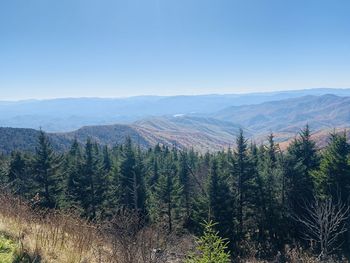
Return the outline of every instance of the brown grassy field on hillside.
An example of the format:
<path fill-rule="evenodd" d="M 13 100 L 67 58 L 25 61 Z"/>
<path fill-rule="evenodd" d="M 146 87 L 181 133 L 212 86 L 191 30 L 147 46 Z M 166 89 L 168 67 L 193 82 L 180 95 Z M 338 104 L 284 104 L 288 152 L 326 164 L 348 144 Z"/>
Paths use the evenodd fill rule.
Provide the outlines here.
<path fill-rule="evenodd" d="M 127 211 L 122 211 L 114 218 L 108 222 L 98 224 L 81 219 L 72 212 L 64 212 L 35 209 L 32 204 L 8 194 L 2 193 L 0 197 L 0 232 L 5 233 L 18 243 L 22 253 L 31 256 L 31 262 L 74 263 L 78 262 L 95 263 L 144 263 L 173 262 L 170 258 L 180 258 L 185 256 L 185 248 L 190 248 L 192 244 L 191 240 L 187 238 L 181 238 L 174 235 L 165 234 L 161 227 L 155 226 L 139 227 L 143 224 L 134 213 Z"/>

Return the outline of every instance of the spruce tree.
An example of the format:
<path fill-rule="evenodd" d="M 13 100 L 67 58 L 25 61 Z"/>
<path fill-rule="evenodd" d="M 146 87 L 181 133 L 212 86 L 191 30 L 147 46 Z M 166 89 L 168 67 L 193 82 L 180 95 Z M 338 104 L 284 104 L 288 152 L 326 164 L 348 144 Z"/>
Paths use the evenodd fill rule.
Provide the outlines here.
<path fill-rule="evenodd" d="M 190 175 L 189 160 L 187 153 L 188 152 L 180 152 L 179 169 L 179 179 L 181 186 L 183 190 L 183 205 L 185 212 L 185 223 L 186 225 L 190 224 L 192 209 L 193 193 L 193 187 Z"/>
<path fill-rule="evenodd" d="M 173 231 L 180 224 L 181 204 L 182 187 L 181 186 L 177 175 L 173 157 L 170 153 L 167 153 L 167 157 L 164 159 L 164 163 L 161 171 L 159 179 L 155 187 L 154 193 L 152 194 L 153 206 L 151 210 L 154 218 L 154 220 L 167 222 L 165 223 L 169 233 Z"/>
<path fill-rule="evenodd" d="M 231 262 L 230 258 L 230 254 L 227 252 L 228 248 L 228 244 L 225 239 L 224 239 L 219 236 L 219 232 L 215 231 L 216 224 L 211 221 L 204 223 L 204 232 L 202 236 L 196 240 L 196 244 L 197 242 L 196 252 L 188 257 L 185 262 L 188 263 L 229 263 Z"/>
<path fill-rule="evenodd" d="M 144 170 L 140 148 L 136 153 L 131 141 L 131 137 L 127 137 L 125 145 L 122 154 L 122 160 L 120 166 L 119 187 L 119 205 L 124 208 L 135 210 L 145 215 L 146 208 L 145 204 L 146 200 L 146 195 L 144 177 Z"/>
<path fill-rule="evenodd" d="M 314 194 L 314 184 L 312 176 L 312 172 L 319 167 L 319 159 L 315 143 L 311 139 L 311 133 L 308 125 L 299 133 L 299 137 L 292 142 L 287 149 L 286 160 L 284 165 L 285 169 L 286 183 L 286 193 L 287 204 L 286 204 L 293 214 L 299 216 L 304 212 L 303 205 L 312 201 Z"/>
<path fill-rule="evenodd" d="M 231 238 L 233 234 L 233 197 L 230 190 L 227 178 L 222 174 L 220 174 L 220 168 L 216 159 L 212 159 L 210 171 L 208 181 L 208 187 L 207 191 L 208 195 L 209 213 L 209 219 L 214 221 L 218 223 L 216 227 L 224 237 Z"/>
<path fill-rule="evenodd" d="M 233 187 L 237 189 L 237 208 L 238 230 L 238 237 L 241 238 L 244 234 L 245 231 L 244 226 L 245 218 L 246 220 L 248 210 L 251 205 L 249 201 L 249 193 L 252 190 L 253 178 L 252 168 L 249 156 L 248 155 L 248 147 L 247 140 L 244 136 L 242 129 L 239 129 L 239 134 L 236 140 L 236 148 L 234 152 L 233 174 Z"/>
<path fill-rule="evenodd" d="M 36 149 L 36 153 L 34 157 L 33 166 L 34 172 L 35 188 L 40 199 L 40 205 L 45 207 L 52 208 L 57 207 L 59 198 L 59 194 L 61 189 L 61 176 L 59 172 L 59 168 L 61 163 L 60 157 L 55 154 L 48 138 L 43 131 L 40 131 L 38 141 L 38 145 Z"/>
<path fill-rule="evenodd" d="M 250 203 L 248 217 L 251 218 L 250 223 L 248 226 L 250 232 L 250 236 L 257 241 L 262 243 L 264 242 L 266 227 L 264 217 L 266 214 L 265 186 L 264 179 L 259 169 L 261 168 L 261 164 L 263 160 L 262 156 L 264 156 L 264 149 L 262 154 L 259 149 L 255 143 L 251 143 L 250 148 L 249 154 L 249 158 L 251 166 L 251 174 L 252 174 L 250 191 L 248 195 L 249 205 Z"/>
<path fill-rule="evenodd" d="M 33 183 L 32 180 L 26 159 L 21 152 L 16 151 L 11 153 L 10 162 L 6 174 L 7 187 L 15 194 L 17 194 L 23 197 L 31 197 L 28 195 L 35 193 L 30 193 L 31 188 Z"/>
<path fill-rule="evenodd" d="M 297 238 L 301 239 L 305 229 L 301 229 L 299 225 L 295 222 L 294 218 L 302 216 L 305 214 L 305 204 L 312 203 L 314 196 L 314 188 L 313 171 L 319 167 L 319 158 L 315 143 L 311 138 L 311 133 L 308 125 L 306 125 L 288 147 L 283 162 L 283 171 L 284 175 L 283 188 L 283 211 L 285 211 L 285 219 L 284 217 L 285 228 L 290 228 L 289 235 L 293 238 Z"/>
<path fill-rule="evenodd" d="M 108 177 L 103 168 L 102 162 L 99 158 L 99 148 L 88 139 L 85 146 L 84 158 L 82 164 L 82 173 L 79 180 L 80 181 L 81 195 L 81 202 L 84 212 L 84 216 L 90 219 L 103 218 L 105 214 L 106 201 L 107 197 Z"/>
<path fill-rule="evenodd" d="M 82 190 L 83 185 L 81 184 L 82 176 L 82 154 L 81 149 L 76 139 L 75 139 L 72 144 L 70 149 L 66 156 L 65 161 L 65 169 L 66 187 L 65 194 L 63 198 L 64 202 L 63 206 L 67 208 L 73 208 L 78 210 L 78 211 L 82 209 L 81 202 L 84 197 L 83 188 Z M 82 213 L 82 211 L 79 212 Z"/>
<path fill-rule="evenodd" d="M 146 216 L 146 200 L 145 177 L 145 169 L 143 161 L 143 156 L 140 147 L 138 147 L 135 158 L 135 167 L 133 176 L 132 181 L 133 184 L 132 193 L 134 199 L 133 206 L 135 210 L 139 213 L 139 215 L 143 217 Z"/>
<path fill-rule="evenodd" d="M 103 149 L 103 168 L 106 173 L 109 173 L 111 171 L 112 167 L 112 163 L 109 150 L 107 146 L 104 146 Z"/>
<path fill-rule="evenodd" d="M 350 193 L 350 165 L 349 161 L 350 147 L 347 142 L 347 138 L 345 132 L 341 134 L 332 133 L 330 136 L 330 141 L 323 154 L 320 164 L 320 169 L 314 173 L 315 178 L 319 186 L 321 193 L 325 195 L 330 195 L 334 200 L 338 200 L 340 198 L 343 203 L 347 203 L 349 201 Z"/>
<path fill-rule="evenodd" d="M 265 212 L 264 210 L 265 229 L 270 239 L 275 244 L 277 244 L 279 231 L 280 227 L 280 223 L 282 212 L 281 202 L 282 170 L 278 162 L 277 153 L 277 147 L 274 142 L 274 137 L 272 133 L 268 137 L 268 142 L 263 151 L 260 170 L 260 175 L 263 181 L 264 197 L 264 204 Z"/>

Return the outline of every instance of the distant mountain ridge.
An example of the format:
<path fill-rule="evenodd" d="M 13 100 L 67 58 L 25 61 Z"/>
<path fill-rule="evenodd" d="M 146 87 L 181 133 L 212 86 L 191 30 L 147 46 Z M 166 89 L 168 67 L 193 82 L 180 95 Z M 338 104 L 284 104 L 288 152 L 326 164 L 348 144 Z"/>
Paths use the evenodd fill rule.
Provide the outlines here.
<path fill-rule="evenodd" d="M 239 128 L 243 129 L 247 137 L 251 138 L 256 142 L 263 142 L 271 131 L 275 133 L 277 142 L 287 142 L 296 135 L 301 128 L 308 124 L 316 135 L 315 138 L 324 144 L 327 134 L 334 128 L 340 130 L 350 126 L 350 97 L 342 97 L 331 94 L 316 96 L 309 95 L 301 97 L 266 102 L 257 104 L 226 107 L 215 112 L 179 114 L 150 117 L 145 118 L 126 124 L 100 125 L 86 126 L 70 132 L 48 133 L 55 148 L 62 151 L 67 150 L 70 145 L 75 138 L 82 144 L 89 138 L 101 144 L 112 146 L 124 142 L 126 137 L 130 136 L 134 142 L 145 148 L 159 143 L 180 148 L 193 148 L 201 152 L 210 151 L 215 151 L 234 146 L 235 139 Z M 31 151 L 35 150 L 36 141 L 39 131 L 34 129 L 0 128 L 0 151 L 7 153 L 13 150 L 18 149 Z"/>
<path fill-rule="evenodd" d="M 132 125 L 123 124 L 92 126 L 87 126 L 71 132 L 53 133 L 47 133 L 55 149 L 59 151 L 66 151 L 76 138 L 79 143 L 84 144 L 88 138 L 102 145 L 107 145 L 111 147 L 124 142 L 127 137 L 131 138 L 133 142 L 145 148 L 158 144 L 173 146 L 180 148 L 193 148 L 199 151 L 211 151 L 220 150 L 233 144 L 239 128 L 233 124 L 218 120 L 196 117 L 183 117 L 179 118 L 173 117 L 161 117 L 133 123 Z M 14 150 L 22 150 L 31 152 L 35 151 L 37 140 L 39 134 L 38 130 L 22 128 L 0 128 L 0 151 L 7 154 Z"/>
<path fill-rule="evenodd" d="M 308 124 L 315 130 L 336 127 L 345 127 L 350 125 L 350 97 L 341 97 L 330 94 L 321 96 L 308 96 L 278 101 L 267 102 L 255 105 L 247 105 L 230 107 L 210 115 L 214 118 L 238 123 L 244 127 L 255 131 L 255 133 L 265 133 L 271 131 L 277 132 L 294 133 L 302 127 Z"/>
<path fill-rule="evenodd" d="M 270 101 L 275 101 L 300 97 L 308 95 L 318 96 L 330 93 L 339 96 L 350 96 L 350 89 L 309 89 L 307 90 L 302 90 L 275 92 L 217 95 L 219 94 L 187 96 L 144 96 L 125 98 L 110 99 L 94 98 L 74 98 L 43 100 L 31 100 L 12 102 L 0 101 L 0 127 L 6 127 L 42 129 L 49 132 L 65 132 L 78 129 L 83 126 L 108 125 L 119 123 L 124 124 L 130 124 L 136 121 L 154 117 L 179 115 L 184 114 L 188 115 L 193 113 L 207 115 L 224 109 L 233 106 L 239 106 L 251 104 L 258 104 Z"/>

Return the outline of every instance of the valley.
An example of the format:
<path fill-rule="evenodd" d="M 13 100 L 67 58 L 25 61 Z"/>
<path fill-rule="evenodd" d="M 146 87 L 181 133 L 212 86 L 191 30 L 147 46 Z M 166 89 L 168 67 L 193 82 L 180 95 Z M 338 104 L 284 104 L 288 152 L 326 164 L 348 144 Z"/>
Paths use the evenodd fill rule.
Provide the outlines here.
<path fill-rule="evenodd" d="M 197 106 L 203 112 L 192 112 L 181 114 L 168 114 L 166 109 L 164 115 L 154 116 L 143 115 L 140 119 L 127 123 L 103 125 L 91 125 L 82 127 L 73 131 L 61 132 L 50 132 L 50 129 L 45 130 L 52 141 L 54 148 L 61 151 L 66 151 L 74 139 L 83 144 L 89 138 L 98 143 L 110 147 L 123 143 L 128 136 L 136 143 L 145 148 L 159 144 L 181 148 L 190 148 L 203 153 L 209 151 L 217 151 L 234 146 L 234 141 L 239 129 L 243 129 L 247 137 L 258 143 L 265 142 L 269 133 L 274 133 L 276 141 L 284 145 L 297 135 L 301 127 L 308 124 L 314 134 L 319 146 L 323 146 L 328 135 L 334 128 L 343 129 L 350 126 L 350 97 L 326 94 L 321 96 L 310 95 L 280 100 L 274 100 L 261 103 L 228 107 L 218 110 L 218 106 L 209 105 L 207 111 L 211 108 L 218 111 L 211 112 L 205 112 L 203 106 Z M 14 150 L 35 151 L 35 142 L 39 132 L 37 129 L 19 128 L 10 128 L 2 127 L 0 131 L 0 141 L 3 145 L 2 152 L 8 153 Z M 63 129 L 67 129 L 72 125 L 68 123 Z M 190 111 L 194 109 L 189 106 L 185 110 Z M 267 99 L 265 95 L 260 100 Z M 276 98 L 276 94 L 270 98 Z M 182 97 L 181 101 L 186 100 Z"/>

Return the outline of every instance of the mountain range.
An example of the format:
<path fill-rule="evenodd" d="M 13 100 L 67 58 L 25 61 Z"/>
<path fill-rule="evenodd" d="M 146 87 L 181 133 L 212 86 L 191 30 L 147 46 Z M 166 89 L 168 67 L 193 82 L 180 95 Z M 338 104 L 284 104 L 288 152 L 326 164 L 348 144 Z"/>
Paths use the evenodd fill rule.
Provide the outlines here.
<path fill-rule="evenodd" d="M 203 115 L 207 116 L 230 107 L 248 105 L 301 97 L 310 95 L 313 96 L 321 96 L 327 94 L 331 94 L 339 96 L 350 96 L 350 89 L 327 89 L 315 89 L 275 92 L 218 95 L 174 96 L 165 97 L 159 96 L 144 96 L 125 98 L 107 99 L 109 98 L 75 98 L 40 100 L 31 100 L 10 102 L 8 101 L 0 101 L 0 127 L 5 127 L 43 129 L 48 132 L 66 132 L 75 130 L 85 126 L 97 125 L 124 124 L 131 124 L 136 121 L 163 116 L 175 116 L 193 114 Z"/>
<path fill-rule="evenodd" d="M 327 135 L 335 128 L 340 131 L 350 126 L 350 95 L 350 90 L 335 90 L 319 89 L 266 94 L 234 95 L 220 95 L 169 97 L 136 97 L 128 99 L 76 99 L 28 102 L 0 102 L 0 112 L 0 116 L 6 116 L 6 110 L 19 113 L 31 105 L 31 110 L 29 115 L 18 115 L 16 119 L 27 118 L 25 122 L 20 125 L 10 125 L 0 128 L 0 138 L 1 152 L 8 153 L 16 149 L 31 151 L 35 150 L 36 143 L 39 130 L 30 128 L 36 123 L 32 119 L 32 114 L 41 110 L 45 113 L 58 130 L 54 132 L 44 128 L 47 123 L 38 115 L 36 121 L 48 134 L 56 150 L 66 151 L 75 138 L 82 144 L 89 138 L 101 144 L 112 146 L 123 142 L 128 135 L 133 141 L 145 148 L 158 143 L 178 147 L 192 147 L 201 152 L 214 151 L 233 146 L 238 132 L 241 127 L 244 131 L 246 136 L 259 143 L 264 141 L 269 133 L 273 132 L 277 141 L 285 146 L 298 132 L 302 127 L 308 124 L 314 132 L 314 137 L 318 142 L 320 147 L 325 144 Z M 74 124 L 69 122 L 75 120 L 72 116 L 66 123 L 58 121 L 53 117 L 77 112 L 83 103 L 82 114 L 86 114 L 85 118 L 75 117 L 80 120 Z M 115 124 L 105 124 L 106 119 L 118 108 L 123 109 L 118 116 L 128 116 L 125 120 Z M 64 130 L 80 125 L 86 121 L 93 124 L 69 131 Z M 108 108 L 106 118 L 99 119 L 98 115 Z M 317 94 L 300 96 L 304 92 Z M 29 127 L 23 128 L 17 128 L 27 123 Z M 63 109 L 55 111 L 55 106 Z M 333 94 L 322 94 L 327 91 Z M 129 114 L 126 109 L 132 109 Z M 116 102 L 122 101 L 121 106 Z M 333 95 L 337 93 L 343 96 Z M 61 121 L 66 120 L 62 116 Z M 147 101 L 151 104 L 147 106 Z M 266 101 L 269 96 L 270 100 Z"/>

